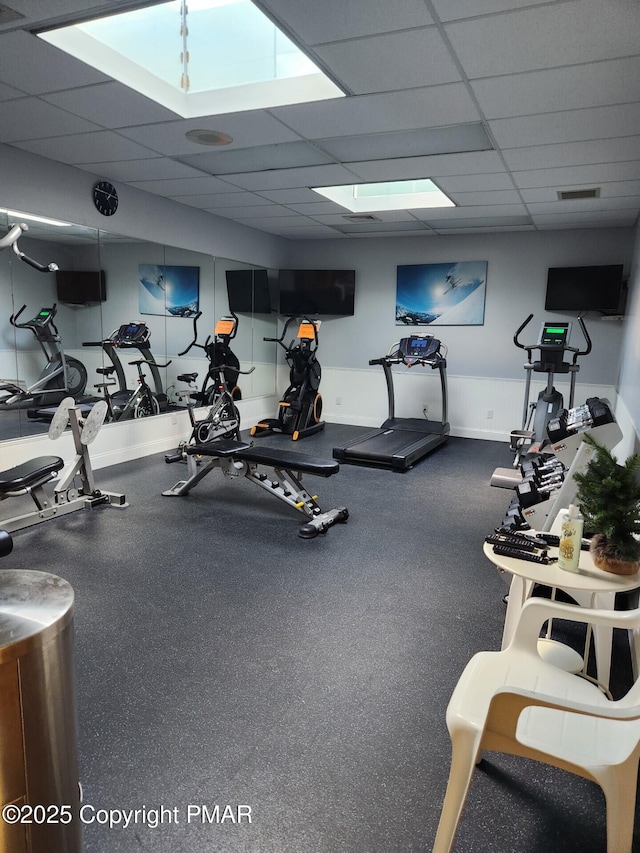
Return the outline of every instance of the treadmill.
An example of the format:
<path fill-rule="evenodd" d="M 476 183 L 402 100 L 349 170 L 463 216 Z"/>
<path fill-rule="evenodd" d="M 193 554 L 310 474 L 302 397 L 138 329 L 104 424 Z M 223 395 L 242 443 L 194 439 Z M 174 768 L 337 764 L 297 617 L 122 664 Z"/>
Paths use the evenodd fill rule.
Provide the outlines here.
<path fill-rule="evenodd" d="M 447 441 L 450 430 L 447 413 L 446 349 L 439 340 L 431 335 L 413 335 L 394 343 L 385 357 L 370 360 L 369 365 L 382 365 L 387 386 L 389 415 L 380 428 L 366 434 L 346 446 L 333 448 L 333 457 L 341 462 L 372 467 L 386 468 L 402 472 L 409 470 L 419 460 Z M 439 372 L 442 399 L 441 420 L 435 421 L 424 418 L 395 418 L 395 399 L 392 366 L 402 364 L 409 368 L 417 366 L 428 367 Z"/>

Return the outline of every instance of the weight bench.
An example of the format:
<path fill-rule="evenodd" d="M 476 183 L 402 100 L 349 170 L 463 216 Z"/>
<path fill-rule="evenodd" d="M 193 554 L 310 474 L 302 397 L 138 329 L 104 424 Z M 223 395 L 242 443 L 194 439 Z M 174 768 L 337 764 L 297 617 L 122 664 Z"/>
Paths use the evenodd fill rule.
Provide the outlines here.
<path fill-rule="evenodd" d="M 290 451 L 266 447 L 258 448 L 240 441 L 220 439 L 206 443 L 190 445 L 186 449 L 189 477 L 176 483 L 172 488 L 163 492 L 165 496 L 184 496 L 214 468 L 220 468 L 227 478 L 245 477 L 303 514 L 309 520 L 299 528 L 299 536 L 303 538 L 314 538 L 319 533 L 325 533 L 335 522 L 347 522 L 348 510 L 344 507 L 323 512 L 316 501 L 317 496 L 309 494 L 301 480 L 303 473 L 328 478 L 339 471 L 339 464 L 332 460 L 325 460 Z M 260 465 L 270 467 L 274 473 L 269 475 L 258 469 Z M 206 463 L 201 457 L 208 457 Z"/>
<path fill-rule="evenodd" d="M 44 456 L 35 458 L 0 472 L 0 502 L 13 497 L 29 495 L 35 503 L 36 509 L 8 519 L 0 519 L 0 531 L 11 533 L 61 515 L 106 503 L 121 507 L 127 506 L 124 495 L 101 491 L 96 488 L 88 450 L 88 446 L 95 438 L 104 420 L 107 404 L 97 403 L 87 418 L 83 420 L 73 398 L 64 398 L 53 416 L 48 437 L 56 441 L 68 425 L 71 429 L 76 451 L 75 461 L 66 466 L 62 458 L 55 456 Z M 44 489 L 45 485 L 56 478 L 60 472 L 60 477 L 53 491 L 53 497 L 49 497 Z M 77 478 L 81 483 L 76 486 Z"/>

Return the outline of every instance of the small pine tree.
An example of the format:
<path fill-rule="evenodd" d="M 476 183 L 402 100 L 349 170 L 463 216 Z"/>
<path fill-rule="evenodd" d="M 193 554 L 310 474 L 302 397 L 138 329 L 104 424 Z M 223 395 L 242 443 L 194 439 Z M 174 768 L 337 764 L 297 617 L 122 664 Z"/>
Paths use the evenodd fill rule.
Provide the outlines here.
<path fill-rule="evenodd" d="M 577 499 L 584 517 L 586 531 L 591 534 L 600 534 L 606 537 L 606 549 L 611 558 L 622 560 L 637 561 L 640 557 L 640 542 L 633 536 L 640 533 L 640 483 L 636 474 L 640 468 L 640 454 L 634 454 L 627 459 L 624 465 L 620 465 L 608 449 L 598 444 L 588 433 L 583 439 L 597 450 L 584 473 L 576 473 Z"/>

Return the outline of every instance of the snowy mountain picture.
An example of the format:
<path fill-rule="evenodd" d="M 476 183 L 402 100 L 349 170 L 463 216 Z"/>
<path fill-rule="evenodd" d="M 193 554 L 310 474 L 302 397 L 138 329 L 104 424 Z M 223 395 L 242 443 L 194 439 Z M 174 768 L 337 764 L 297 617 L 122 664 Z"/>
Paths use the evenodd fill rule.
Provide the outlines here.
<path fill-rule="evenodd" d="M 396 325 L 418 326 L 423 325 L 483 325 L 484 313 L 488 261 L 468 261 L 433 264 L 402 265 L 397 268 Z"/>

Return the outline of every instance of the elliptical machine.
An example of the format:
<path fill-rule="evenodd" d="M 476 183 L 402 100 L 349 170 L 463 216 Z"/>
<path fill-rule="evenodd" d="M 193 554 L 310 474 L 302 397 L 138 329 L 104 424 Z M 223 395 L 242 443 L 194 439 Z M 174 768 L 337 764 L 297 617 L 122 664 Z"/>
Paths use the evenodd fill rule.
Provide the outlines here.
<path fill-rule="evenodd" d="M 317 359 L 319 320 L 312 320 L 305 316 L 301 318 L 293 316 L 287 320 L 280 338 L 263 338 L 264 341 L 275 342 L 285 350 L 285 357 L 290 369 L 290 384 L 278 405 L 278 413 L 276 419 L 264 419 L 250 429 L 250 435 L 255 436 L 276 432 L 287 434 L 295 441 L 324 429 L 325 422 L 321 420 L 322 408 L 322 399 L 318 391 L 321 379 L 321 367 Z M 297 342 L 293 339 L 288 346 L 284 342 L 289 327 L 294 320 L 300 320 L 297 336 Z"/>
<path fill-rule="evenodd" d="M 583 350 L 568 345 L 572 323 L 543 321 L 536 344 L 523 344 L 520 339 L 521 333 L 534 317 L 531 313 L 514 334 L 514 342 L 517 347 L 526 351 L 528 359 L 524 366 L 526 373 L 522 423 L 521 430 L 512 430 L 510 448 L 516 454 L 513 466 L 517 467 L 523 454 L 539 452 L 548 442 L 547 428 L 550 421 L 556 418 L 560 410 L 564 408 L 563 396 L 553 385 L 555 374 L 570 374 L 570 392 L 568 408 L 573 408 L 576 376 L 579 371 L 578 357 L 589 354 L 592 348 L 592 343 L 582 317 L 577 318 L 587 347 Z M 535 402 L 529 400 L 532 373 L 547 373 L 547 383 Z M 564 360 L 565 352 L 574 354 L 570 362 Z M 534 351 L 538 352 L 538 358 L 534 359 L 532 355 Z"/>
<path fill-rule="evenodd" d="M 12 383 L 0 386 L 0 390 L 8 395 L 0 401 L 2 408 L 20 408 L 45 404 L 56 405 L 64 398 L 70 395 L 75 399 L 84 393 L 87 381 L 87 369 L 78 359 L 65 355 L 58 330 L 54 322 L 57 311 L 55 302 L 52 307 L 44 307 L 31 319 L 25 322 L 18 322 L 27 305 L 22 306 L 18 312 L 10 317 L 10 324 L 18 329 L 29 329 L 34 335 L 47 360 L 38 380 L 26 389 Z"/>

